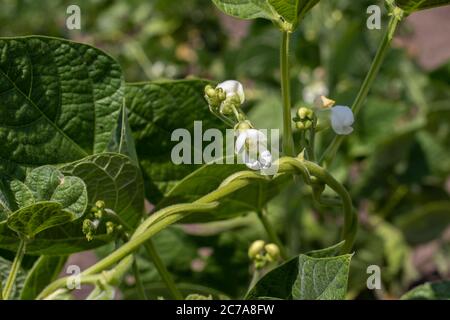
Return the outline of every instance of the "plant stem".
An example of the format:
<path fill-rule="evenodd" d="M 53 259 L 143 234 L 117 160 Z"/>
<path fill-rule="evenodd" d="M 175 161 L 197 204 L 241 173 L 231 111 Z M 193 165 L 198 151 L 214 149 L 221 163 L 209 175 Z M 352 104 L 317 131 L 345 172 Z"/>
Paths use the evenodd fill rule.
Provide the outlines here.
<path fill-rule="evenodd" d="M 132 267 L 133 267 L 133 273 L 135 278 L 137 291 L 138 291 L 138 295 L 140 298 L 140 300 L 148 300 L 147 295 L 146 297 L 145 289 L 142 282 L 142 279 L 141 279 L 138 265 L 136 256 L 135 255 L 134 259 Z"/>
<path fill-rule="evenodd" d="M 292 133 L 291 112 L 290 82 L 289 67 L 289 44 L 290 34 L 284 30 L 282 33 L 282 38 L 280 50 L 280 61 L 281 83 L 281 90 L 283 105 L 283 140 L 282 142 L 284 155 L 290 156 L 294 156 L 294 146 Z"/>
<path fill-rule="evenodd" d="M 351 108 L 354 114 L 355 120 L 362 106 L 377 75 L 388 50 L 399 22 L 401 21 L 404 12 L 399 8 L 395 8 L 390 19 L 387 29 L 379 46 L 377 52 L 363 83 Z M 324 164 L 325 168 L 329 166 L 333 160 L 336 153 L 345 136 L 341 135 L 336 135 L 320 159 L 320 163 Z"/>
<path fill-rule="evenodd" d="M 272 226 L 270 222 L 267 217 L 267 210 L 263 208 L 263 209 L 257 211 L 257 214 L 259 219 L 264 227 L 266 231 L 270 241 L 275 244 L 279 247 L 281 256 L 283 260 L 287 260 L 289 258 L 285 248 Z"/>
<path fill-rule="evenodd" d="M 8 300 L 10 295 L 12 291 L 13 286 L 17 276 L 17 274 L 20 268 L 21 263 L 25 253 L 26 247 L 26 241 L 22 239 L 20 242 L 19 247 L 14 260 L 9 274 L 2 292 L 2 297 L 4 300 Z"/>
<path fill-rule="evenodd" d="M 144 243 L 144 246 L 148 254 L 151 258 L 162 279 L 166 285 L 170 292 L 173 298 L 177 300 L 183 300 L 184 298 L 182 294 L 176 286 L 174 281 L 171 275 L 164 264 L 157 251 L 151 239 Z"/>
<path fill-rule="evenodd" d="M 312 162 L 295 158 L 290 158 L 289 157 L 280 159 L 280 164 L 279 171 L 288 171 L 290 166 L 294 170 L 300 170 L 307 184 L 311 184 L 310 175 L 314 176 L 325 183 L 338 194 L 342 201 L 342 208 L 344 215 L 344 225 L 342 233 L 342 237 L 345 241 L 342 251 L 344 253 L 348 253 L 350 252 L 354 242 L 358 225 L 358 216 L 353 207 L 351 198 L 348 192 L 343 185 L 338 182 L 327 170 Z"/>

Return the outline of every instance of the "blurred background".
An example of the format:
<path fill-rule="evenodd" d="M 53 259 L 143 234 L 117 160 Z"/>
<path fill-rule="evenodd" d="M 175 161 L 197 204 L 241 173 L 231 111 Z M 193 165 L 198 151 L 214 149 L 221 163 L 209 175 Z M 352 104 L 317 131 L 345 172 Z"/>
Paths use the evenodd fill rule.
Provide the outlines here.
<path fill-rule="evenodd" d="M 355 132 L 346 139 L 332 168 L 333 174 L 348 187 L 360 216 L 361 226 L 356 243 L 349 283 L 349 299 L 395 299 L 411 288 L 423 282 L 450 278 L 450 19 L 450 6 L 414 13 L 402 23 L 370 94 L 355 125 Z M 280 35 L 270 22 L 262 20 L 250 21 L 238 20 L 221 14 L 209 0 L 130 0 L 124 1 L 102 0 L 0 0 L 0 36 L 41 35 L 60 37 L 91 44 L 104 50 L 120 62 L 127 82 L 163 79 L 178 79 L 192 76 L 216 80 L 237 79 L 245 84 L 248 101 L 244 108 L 256 126 L 262 128 L 281 128 L 278 55 Z M 378 4 L 383 8 L 383 27 L 388 17 L 381 1 L 370 0 L 323 1 L 309 13 L 292 39 L 291 68 L 292 93 L 295 106 L 310 105 L 318 95 L 326 95 L 343 105 L 351 105 L 370 65 L 383 31 L 366 29 L 366 10 L 369 5 Z M 198 225 L 175 226 L 159 234 L 155 241 L 169 269 L 185 291 L 234 298 L 244 295 L 252 275 L 247 253 L 248 246 L 254 240 L 266 237 L 254 214 L 232 220 Z M 307 195 L 300 197 L 298 187 L 292 185 L 269 204 L 270 217 L 292 254 L 325 247 L 336 242 L 338 227 L 342 222 L 338 212 L 314 208 Z M 152 265 L 143 255 L 140 265 L 147 292 L 151 297 L 165 296 L 164 287 Z M 86 267 L 113 248 L 108 247 L 72 256 L 69 263 Z M 66 7 L 75 3 L 81 7 L 81 30 L 67 30 L 66 25 Z M 382 290 L 367 290 L 367 267 L 374 264 L 382 267 Z M 130 274 L 117 295 L 118 299 L 137 298 L 133 278 Z M 325 134 L 317 142 L 323 149 L 333 136 Z"/>

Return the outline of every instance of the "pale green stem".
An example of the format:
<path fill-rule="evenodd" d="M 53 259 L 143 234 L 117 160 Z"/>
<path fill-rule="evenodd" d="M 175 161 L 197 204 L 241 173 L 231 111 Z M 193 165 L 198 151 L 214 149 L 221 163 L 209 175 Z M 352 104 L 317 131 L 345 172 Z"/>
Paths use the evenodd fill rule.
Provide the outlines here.
<path fill-rule="evenodd" d="M 4 300 L 8 300 L 12 291 L 17 275 L 20 269 L 21 263 L 25 253 L 26 247 L 26 241 L 22 239 L 20 242 L 17 252 L 7 279 L 4 288 L 3 287 L 2 297 Z"/>
<path fill-rule="evenodd" d="M 342 201 L 342 208 L 344 215 L 344 225 L 342 233 L 342 237 L 345 241 L 342 252 L 346 253 L 350 252 L 354 242 L 357 230 L 358 222 L 358 215 L 353 209 L 351 197 L 346 189 L 326 170 L 315 163 L 306 160 L 290 158 L 282 158 L 280 161 L 280 170 L 290 170 L 286 165 L 293 169 L 300 170 L 307 184 L 311 184 L 310 175 L 314 176 L 326 184 L 339 195 Z"/>
<path fill-rule="evenodd" d="M 289 65 L 289 45 L 290 33 L 283 31 L 280 52 L 280 61 L 281 83 L 281 88 L 283 107 L 283 137 L 282 141 L 283 151 L 284 155 L 290 156 L 294 156 L 294 147 L 292 131 L 291 110 L 290 84 Z"/>
<path fill-rule="evenodd" d="M 402 17 L 403 13 L 400 8 L 396 8 L 390 19 L 389 23 L 371 66 L 352 106 L 352 110 L 356 119 L 359 112 L 374 82 L 391 43 L 396 29 Z M 325 151 L 320 160 L 320 163 L 327 167 L 331 164 L 339 147 L 346 136 L 340 135 L 336 135 Z"/>
<path fill-rule="evenodd" d="M 173 298 L 177 300 L 183 300 L 184 298 L 182 294 L 178 289 L 171 275 L 164 264 L 157 251 L 151 239 L 144 243 L 144 247 L 151 258 L 155 267 L 158 271 L 159 274 L 169 290 Z"/>
<path fill-rule="evenodd" d="M 276 233 L 267 217 L 267 211 L 266 209 L 262 209 L 257 211 L 257 213 L 258 217 L 262 224 L 267 234 L 270 241 L 275 244 L 279 247 L 281 256 L 283 260 L 287 260 L 289 257 L 285 248 L 283 244 Z"/>

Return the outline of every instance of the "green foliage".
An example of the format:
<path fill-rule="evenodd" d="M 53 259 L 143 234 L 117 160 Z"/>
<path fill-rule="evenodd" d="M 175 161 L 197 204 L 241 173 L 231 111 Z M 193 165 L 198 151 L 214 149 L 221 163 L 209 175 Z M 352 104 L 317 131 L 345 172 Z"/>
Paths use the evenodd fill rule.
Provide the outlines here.
<path fill-rule="evenodd" d="M 397 5 L 408 13 L 411 13 L 415 11 L 427 9 L 435 7 L 442 6 L 450 4 L 450 0 L 394 0 Z"/>
<path fill-rule="evenodd" d="M 10 185 L 14 195 L 16 208 L 11 208 L 11 212 L 6 222 L 9 228 L 15 231 L 23 237 L 32 239 L 39 233 L 47 229 L 72 221 L 81 217 L 87 208 L 88 197 L 85 183 L 80 178 L 71 176 L 65 176 L 58 170 L 50 166 L 44 166 L 32 170 L 23 183 L 17 180 L 13 180 Z"/>
<path fill-rule="evenodd" d="M 46 37 L 33 36 L 0 39 L 0 90 L 2 94 L 0 105 L 0 139 L 4 141 L 0 153 L 0 173 L 19 178 L 18 171 L 24 167 L 64 163 L 82 158 L 90 154 L 105 151 L 122 104 L 123 94 L 122 79 L 120 66 L 111 58 L 99 50 L 90 46 L 65 40 Z"/>
<path fill-rule="evenodd" d="M 189 164 L 175 165 L 171 160 L 171 149 L 178 143 L 171 140 L 172 132 L 179 128 L 184 128 L 190 132 L 192 139 L 192 155 L 197 151 L 203 151 L 194 149 L 194 121 L 201 120 L 203 131 L 211 128 L 224 129 L 224 125 L 212 116 L 203 95 L 203 89 L 208 82 L 203 80 L 183 80 L 179 81 L 172 81 L 128 84 L 126 88 L 126 102 L 129 113 L 129 122 L 136 142 L 137 152 L 145 181 L 147 198 L 154 203 L 159 201 L 177 182 L 199 167 L 199 165 Z"/>
<path fill-rule="evenodd" d="M 264 18 L 276 22 L 282 30 L 291 32 L 291 31 L 295 30 L 299 20 L 303 18 L 307 12 L 319 2 L 319 0 L 212 0 L 217 7 L 227 14 L 244 19 Z"/>
<path fill-rule="evenodd" d="M 41 256 L 34 264 L 30 271 L 28 272 L 24 282 L 20 297 L 23 300 L 31 300 L 36 298 L 37 296 L 49 283 L 57 278 L 68 257 L 62 256 Z"/>
<path fill-rule="evenodd" d="M 272 298 L 302 300 L 321 300 L 344 299 L 347 289 L 347 285 L 350 262 L 352 255 L 333 256 L 343 245 L 343 242 L 333 247 L 300 255 L 292 259 L 271 271 L 262 278 L 251 290 L 247 296 L 247 299 L 263 298 Z"/>
<path fill-rule="evenodd" d="M 272 197 L 276 196 L 288 182 L 290 179 L 286 176 L 281 176 L 276 179 L 264 181 L 256 181 L 250 185 L 224 198 L 221 202 L 219 207 L 210 212 L 195 213 L 184 220 L 184 222 L 202 222 L 232 218 L 247 212 L 254 212 L 262 209 Z M 190 202 L 196 200 L 202 196 L 207 194 L 218 188 L 224 179 L 236 173 L 247 169 L 245 165 L 240 165 L 206 164 L 183 179 L 168 192 L 158 206 L 162 208 L 175 203 Z"/>
<path fill-rule="evenodd" d="M 20 295 L 20 293 L 24 285 L 26 274 L 22 269 L 19 269 L 16 279 L 16 280 L 13 285 L 11 294 L 10 295 L 10 299 L 15 300 L 15 299 L 19 299 Z M 12 266 L 12 262 L 3 258 L 4 257 L 0 257 L 0 276 L 1 288 L 5 288 L 4 287 Z"/>
<path fill-rule="evenodd" d="M 450 300 L 450 281 L 442 281 L 440 282 L 436 282 L 426 283 L 415 288 L 405 294 L 400 298 L 403 300 Z"/>

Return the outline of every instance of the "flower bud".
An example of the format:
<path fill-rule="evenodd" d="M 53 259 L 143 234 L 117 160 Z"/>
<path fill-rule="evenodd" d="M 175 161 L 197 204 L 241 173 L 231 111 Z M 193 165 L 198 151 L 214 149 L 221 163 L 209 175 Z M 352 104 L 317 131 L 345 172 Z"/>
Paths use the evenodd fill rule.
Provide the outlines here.
<path fill-rule="evenodd" d="M 243 87 L 241 83 L 235 80 L 228 80 L 218 84 L 218 85 L 216 89 L 218 88 L 222 89 L 225 94 L 226 99 L 230 98 L 235 96 L 239 98 L 239 104 L 243 104 L 245 100 L 245 96 Z"/>
<path fill-rule="evenodd" d="M 257 240 L 253 242 L 249 248 L 248 253 L 249 258 L 254 259 L 255 259 L 260 252 L 264 249 L 265 243 L 263 240 Z"/>
<path fill-rule="evenodd" d="M 270 243 L 266 245 L 265 246 L 264 248 L 267 253 L 271 259 L 273 261 L 277 261 L 280 256 L 280 251 L 279 247 L 276 244 Z"/>

